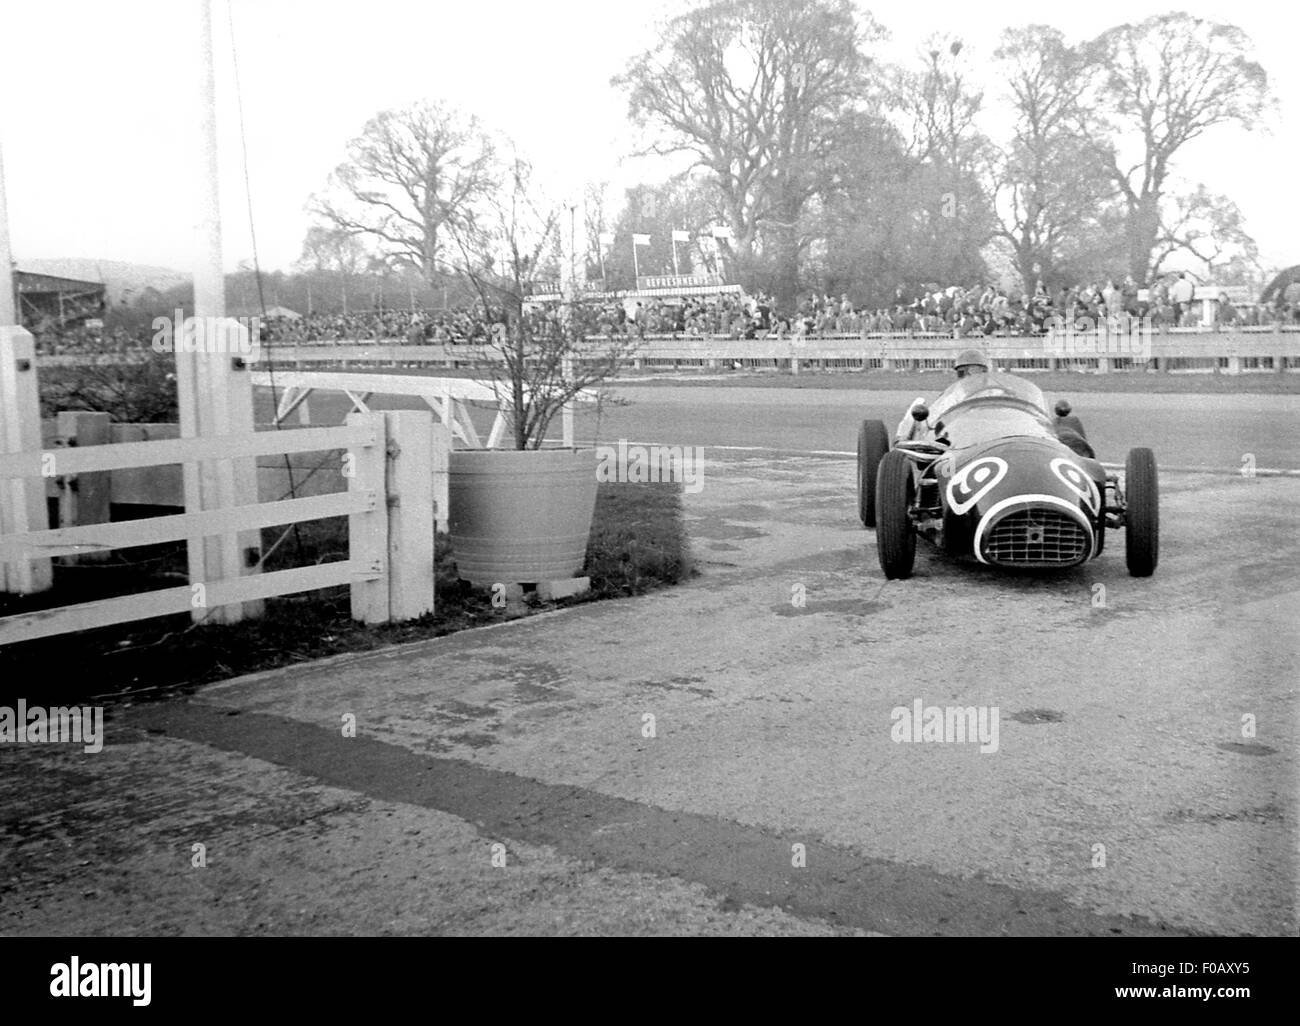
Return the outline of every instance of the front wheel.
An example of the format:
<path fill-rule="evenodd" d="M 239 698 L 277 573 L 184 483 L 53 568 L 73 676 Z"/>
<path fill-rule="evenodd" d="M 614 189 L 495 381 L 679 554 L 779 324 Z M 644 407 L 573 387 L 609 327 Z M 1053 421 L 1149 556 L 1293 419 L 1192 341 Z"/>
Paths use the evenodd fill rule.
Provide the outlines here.
<path fill-rule="evenodd" d="M 872 528 L 876 527 L 875 494 L 877 473 L 880 462 L 890 448 L 890 438 L 885 424 L 878 420 L 864 420 L 860 428 L 857 446 L 857 486 L 859 515 L 864 527 Z"/>
<path fill-rule="evenodd" d="M 1129 451 L 1126 462 L 1125 492 L 1126 504 L 1125 520 L 1126 526 L 1126 562 L 1130 576 L 1141 577 L 1151 576 L 1157 566 L 1159 541 L 1158 484 L 1157 468 L 1153 451 L 1147 448 L 1136 448 Z"/>
<path fill-rule="evenodd" d="M 876 532 L 878 559 L 887 579 L 904 579 L 911 576 L 915 559 L 916 537 L 909 513 L 914 499 L 914 483 L 911 459 L 901 450 L 892 450 L 885 455 L 879 466 L 875 494 Z"/>

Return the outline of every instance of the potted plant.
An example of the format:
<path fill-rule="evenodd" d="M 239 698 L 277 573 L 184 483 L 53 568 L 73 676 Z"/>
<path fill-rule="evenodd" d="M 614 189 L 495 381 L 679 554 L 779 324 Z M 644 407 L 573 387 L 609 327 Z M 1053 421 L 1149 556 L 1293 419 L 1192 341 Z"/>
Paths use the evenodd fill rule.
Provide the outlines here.
<path fill-rule="evenodd" d="M 576 296 L 573 247 L 575 211 L 555 205 L 544 211 L 533 200 L 529 165 L 515 158 L 493 208 L 494 231 L 480 233 L 474 224 L 456 234 L 463 276 L 473 285 L 490 328 L 487 341 L 477 347 L 471 360 L 477 377 L 491 384 L 501 409 L 507 411 L 509 448 L 453 449 L 449 470 L 449 522 L 452 547 L 460 577 L 477 585 L 550 582 L 574 577 L 582 569 L 594 511 L 597 485 L 595 449 L 548 444 L 547 435 L 558 414 L 581 397 L 611 401 L 602 384 L 621 368 L 634 350 L 630 338 L 620 336 L 595 345 L 586 343 Z M 550 279 L 564 282 L 563 304 L 531 302 L 534 283 Z"/>

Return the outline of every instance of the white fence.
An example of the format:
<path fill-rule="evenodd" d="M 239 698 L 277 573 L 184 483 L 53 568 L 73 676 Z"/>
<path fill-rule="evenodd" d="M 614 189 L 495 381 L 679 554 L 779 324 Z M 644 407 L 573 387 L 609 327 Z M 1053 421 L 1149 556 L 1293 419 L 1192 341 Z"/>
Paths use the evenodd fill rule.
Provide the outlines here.
<path fill-rule="evenodd" d="M 691 366 L 700 367 L 775 365 L 795 371 L 810 364 L 884 370 L 949 365 L 957 350 L 974 345 L 985 350 L 993 359 L 1011 366 L 1082 367 L 1104 371 L 1131 366 L 1122 354 L 1115 353 L 1106 334 L 1077 332 L 1070 335 L 1070 356 L 1061 355 L 1060 341 L 1049 336 L 975 336 L 955 339 L 951 333 L 842 334 L 785 338 L 735 339 L 728 337 L 647 336 L 640 341 L 631 362 L 636 369 Z M 1256 367 L 1280 372 L 1300 365 L 1300 325 L 1270 325 L 1226 331 L 1207 328 L 1177 328 L 1150 333 L 1148 354 L 1160 370 L 1174 369 L 1184 362 L 1213 363 L 1231 374 Z M 382 342 L 263 344 L 259 368 L 271 363 L 277 368 L 420 367 L 472 367 L 491 357 L 491 350 L 472 345 L 416 345 Z M 599 340 L 592 340 L 593 351 L 599 351 Z"/>
<path fill-rule="evenodd" d="M 445 465 L 451 434 L 426 411 L 357 412 L 344 425 L 53 448 L 42 445 L 30 334 L 14 329 L 0 329 L 0 413 L 0 591 L 27 594 L 49 590 L 52 579 L 51 559 L 184 540 L 191 554 L 188 585 L 0 617 L 0 645 L 186 612 L 196 621 L 226 622 L 221 612 L 259 608 L 263 599 L 342 585 L 351 587 L 352 618 L 369 624 L 414 618 L 434 610 L 434 452 L 439 452 Z M 180 465 L 186 476 L 226 472 L 258 457 L 338 450 L 347 491 L 270 502 L 236 501 L 248 491 L 226 490 L 227 501 L 211 502 L 178 515 L 47 528 L 45 485 L 52 478 L 73 479 L 131 469 Z M 348 559 L 295 569 L 261 573 L 260 547 L 244 549 L 246 564 L 193 559 L 214 539 L 236 539 L 263 528 L 340 516 L 349 517 Z M 210 580 L 195 572 L 195 567 L 218 567 Z"/>
<path fill-rule="evenodd" d="M 342 391 L 355 409 L 365 411 L 372 395 L 395 395 L 423 399 L 450 430 L 453 438 L 470 448 L 498 448 L 510 430 L 511 405 L 506 391 L 491 383 L 466 378 L 321 371 L 254 371 L 251 377 L 254 385 L 282 390 L 274 420 L 279 424 L 297 411 L 299 423 L 310 423 L 308 401 L 314 391 Z M 495 418 L 485 443 L 480 438 L 466 405 L 472 401 L 497 406 Z M 562 409 L 563 446 L 574 446 L 572 403 Z M 593 389 L 584 389 L 575 396 L 576 402 L 594 402 L 599 397 Z M 566 375 L 572 373 L 566 362 Z"/>
<path fill-rule="evenodd" d="M 348 560 L 215 581 L 193 581 L 184 586 L 0 618 L 0 645 L 177 613 L 194 613 L 225 606 L 342 585 L 351 586 L 353 618 L 369 624 L 417 617 L 434 609 L 432 455 L 436 435 L 431 415 L 423 411 L 352 414 L 346 426 L 261 432 L 238 436 L 111 444 L 84 448 L 0 455 L 0 479 L 39 479 L 52 474 L 73 475 L 178 463 L 341 449 L 349 487 L 346 492 L 160 517 L 0 535 L 0 561 L 18 562 L 205 537 L 340 516 L 349 516 L 349 555 Z"/>

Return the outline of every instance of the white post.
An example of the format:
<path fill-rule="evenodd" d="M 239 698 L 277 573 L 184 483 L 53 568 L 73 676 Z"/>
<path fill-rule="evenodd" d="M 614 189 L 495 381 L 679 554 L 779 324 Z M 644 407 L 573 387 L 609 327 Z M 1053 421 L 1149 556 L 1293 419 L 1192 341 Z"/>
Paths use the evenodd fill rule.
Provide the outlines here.
<path fill-rule="evenodd" d="M 390 621 L 397 622 L 413 619 L 435 611 L 434 572 L 435 496 L 434 488 L 435 445 L 434 418 L 429 410 L 384 412 L 388 436 L 386 484 L 387 506 L 387 544 L 386 557 Z"/>
<path fill-rule="evenodd" d="M 42 440 L 34 343 L 31 334 L 21 327 L 0 324 L 0 453 L 42 452 Z M 0 482 L 0 534 L 18 534 L 48 529 L 45 479 L 16 478 Z M 53 586 L 52 562 L 48 558 L 0 563 L 0 591 L 23 594 L 45 591 Z M 57 474 L 57 453 L 48 452 L 45 459 L 52 461 L 51 474 Z"/>
<path fill-rule="evenodd" d="M 434 420 L 431 427 L 432 447 L 432 476 L 436 531 L 445 533 L 449 531 L 449 473 L 450 455 L 452 448 L 452 434 L 447 426 Z"/>
<path fill-rule="evenodd" d="M 14 283 L 12 272 L 12 257 L 8 226 L 3 159 L 3 151 L 0 149 L 0 328 L 19 324 L 16 314 Z"/>
<path fill-rule="evenodd" d="M 193 331 L 173 325 L 181 437 L 205 437 L 253 433 L 252 388 L 247 366 L 252 340 L 238 323 L 226 320 L 219 189 L 215 73 L 211 33 L 211 0 L 198 0 L 199 83 L 197 92 L 198 120 L 198 221 L 196 226 L 195 301 Z M 258 497 L 255 458 L 195 461 L 182 465 L 187 512 L 256 504 Z M 260 557 L 260 531 L 188 540 L 188 562 L 191 585 L 232 578 L 254 570 Z M 261 601 L 210 609 L 196 606 L 191 615 L 196 622 L 229 623 L 262 613 Z"/>
<path fill-rule="evenodd" d="M 374 442 L 349 451 L 350 471 L 345 471 L 351 491 L 368 491 L 376 497 L 376 505 L 371 511 L 353 514 L 349 518 L 349 559 L 356 567 L 351 588 L 351 615 L 354 620 L 370 624 L 387 622 L 390 614 L 390 600 L 387 576 L 388 524 L 386 478 L 387 423 L 383 413 L 350 413 L 345 420 L 350 425 L 365 425 L 374 431 Z"/>
<path fill-rule="evenodd" d="M 11 453 L 41 450 L 42 444 L 34 339 L 18 324 L 7 216 L 2 153 L 0 153 L 0 452 Z M 0 533 L 22 533 L 49 528 L 44 480 L 13 479 L 0 482 Z M 46 558 L 0 565 L 0 590 L 23 594 L 45 591 L 52 587 L 52 562 Z"/>
<path fill-rule="evenodd" d="M 574 400 L 564 403 L 561 411 L 563 444 L 567 448 L 572 448 L 574 444 Z M 566 389 L 573 376 L 573 362 L 571 356 L 564 356 L 562 363 L 562 372 Z"/>

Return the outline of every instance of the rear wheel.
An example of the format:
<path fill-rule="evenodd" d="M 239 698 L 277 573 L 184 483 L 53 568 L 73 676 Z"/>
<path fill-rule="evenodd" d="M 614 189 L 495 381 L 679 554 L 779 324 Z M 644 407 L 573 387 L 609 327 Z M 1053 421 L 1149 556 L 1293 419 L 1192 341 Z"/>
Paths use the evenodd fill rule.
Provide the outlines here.
<path fill-rule="evenodd" d="M 1136 448 L 1129 451 L 1126 463 L 1125 494 L 1126 504 L 1125 520 L 1126 528 L 1126 562 L 1130 576 L 1143 577 L 1152 575 L 1157 565 L 1159 536 L 1158 493 L 1158 480 L 1156 462 L 1152 449 Z"/>
<path fill-rule="evenodd" d="M 876 535 L 878 559 L 887 579 L 904 579 L 911 576 L 915 559 L 916 537 L 909 513 L 914 497 L 914 483 L 911 462 L 906 454 L 897 449 L 887 453 L 880 463 L 875 490 Z"/>
<path fill-rule="evenodd" d="M 875 493 L 878 466 L 890 448 L 890 440 L 886 426 L 880 420 L 864 420 L 859 431 L 857 450 L 857 482 L 859 515 L 864 527 L 872 528 L 876 526 Z"/>

